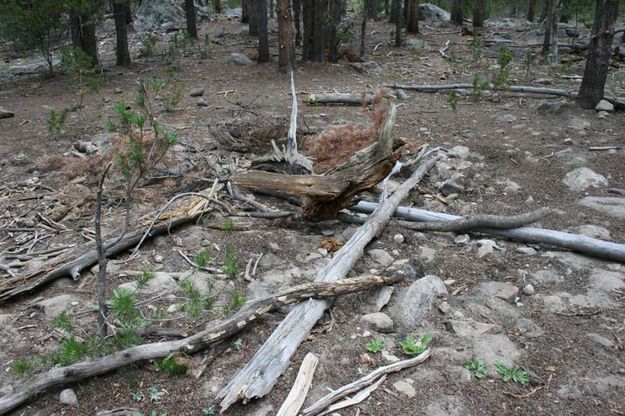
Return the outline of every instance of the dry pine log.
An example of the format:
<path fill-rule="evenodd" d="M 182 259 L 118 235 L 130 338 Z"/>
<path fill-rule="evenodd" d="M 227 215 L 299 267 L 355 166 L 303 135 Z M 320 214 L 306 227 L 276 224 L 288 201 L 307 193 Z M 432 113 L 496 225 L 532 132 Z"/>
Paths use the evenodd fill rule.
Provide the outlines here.
<path fill-rule="evenodd" d="M 171 353 L 179 352 L 189 354 L 203 350 L 216 343 L 233 336 L 247 326 L 258 321 L 263 314 L 287 305 L 309 299 L 303 306 L 317 301 L 311 299 L 331 298 L 336 296 L 399 282 L 403 276 L 395 275 L 391 277 L 367 276 L 330 282 L 315 282 L 293 287 L 276 294 L 250 301 L 235 315 L 207 329 L 185 338 L 178 340 L 138 345 L 100 358 L 76 363 L 66 367 L 58 367 L 33 377 L 14 388 L 12 392 L 0 398 L 0 416 L 33 399 L 37 395 L 49 389 L 62 386 L 109 372 L 130 364 L 165 357 Z"/>

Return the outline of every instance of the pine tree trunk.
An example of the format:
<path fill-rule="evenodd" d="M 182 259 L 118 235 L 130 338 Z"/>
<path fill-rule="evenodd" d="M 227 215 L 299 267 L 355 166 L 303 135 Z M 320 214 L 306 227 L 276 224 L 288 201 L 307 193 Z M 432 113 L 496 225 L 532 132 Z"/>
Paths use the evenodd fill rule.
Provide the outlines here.
<path fill-rule="evenodd" d="M 129 66 L 131 61 L 128 46 L 127 26 L 126 21 L 127 21 L 126 14 L 126 3 L 113 1 L 113 10 L 116 32 L 116 65 L 121 66 Z"/>
<path fill-rule="evenodd" d="M 486 0 L 474 0 L 473 15 L 473 28 L 481 28 L 484 26 L 484 22 L 486 13 Z"/>
<path fill-rule="evenodd" d="M 267 6 L 267 0 L 256 0 L 257 13 L 258 21 L 258 33 L 259 37 L 258 56 L 258 63 L 264 63 L 269 62 L 270 58 L 268 36 L 268 29 Z"/>
<path fill-rule="evenodd" d="M 187 28 L 187 32 L 189 36 L 194 39 L 198 39 L 197 29 L 196 14 L 194 0 L 185 0 L 185 9 Z"/>
<path fill-rule="evenodd" d="M 364 6 L 367 11 L 367 17 L 372 19 L 376 19 L 377 17 L 377 11 L 378 9 L 377 0 L 364 0 L 363 5 L 364 3 Z"/>
<path fill-rule="evenodd" d="M 301 24 L 302 16 L 302 0 L 292 0 L 293 13 L 293 17 L 295 29 L 295 46 L 301 46 L 302 42 Z"/>
<path fill-rule="evenodd" d="M 242 8 L 241 23 L 249 23 L 249 12 L 250 2 L 254 0 L 242 0 L 241 7 Z"/>
<path fill-rule="evenodd" d="M 275 2 L 274 0 L 270 0 L 269 3 L 269 17 L 273 19 L 274 17 L 275 6 Z"/>
<path fill-rule="evenodd" d="M 213 0 L 213 6 L 214 12 L 218 14 L 222 13 L 222 7 L 221 0 Z"/>
<path fill-rule="evenodd" d="M 313 32 L 314 0 L 301 0 L 302 6 L 302 20 L 303 26 L 302 49 L 302 59 L 305 61 L 312 61 L 312 42 Z"/>
<path fill-rule="evenodd" d="M 547 15 L 544 22 L 545 28 L 545 32 L 542 51 L 542 54 L 546 62 L 551 63 L 556 63 L 558 59 L 558 52 L 557 48 L 558 34 L 557 23 L 558 25 L 557 10 L 557 4 L 558 0 L 544 0 L 548 2 Z"/>
<path fill-rule="evenodd" d="M 248 6 L 248 12 L 249 34 L 251 36 L 258 36 L 259 30 L 259 17 L 257 3 L 258 0 L 248 0 L 249 5 Z"/>
<path fill-rule="evenodd" d="M 398 7 L 401 7 L 401 1 L 391 0 L 390 11 L 389 19 L 389 23 L 396 23 L 397 21 L 397 17 L 401 15 L 401 12 L 396 13 Z"/>
<path fill-rule="evenodd" d="M 327 0 L 314 0 L 313 19 L 312 48 L 312 53 L 311 57 L 313 62 L 323 62 L 325 59 L 325 28 L 325 21 L 327 13 Z"/>
<path fill-rule="evenodd" d="M 131 24 L 133 20 L 132 16 L 131 1 L 129 0 L 127 0 L 125 4 L 125 15 L 126 23 L 127 25 Z"/>
<path fill-rule="evenodd" d="M 419 33 L 419 15 L 418 10 L 419 12 L 418 0 L 408 0 L 407 20 L 406 24 L 407 32 L 415 34 Z"/>
<path fill-rule="evenodd" d="M 454 25 L 458 26 L 462 26 L 463 24 L 463 9 L 462 0 L 453 0 L 452 4 L 451 17 L 451 23 Z"/>
<path fill-rule="evenodd" d="M 99 64 L 98 56 L 97 41 L 96 30 L 96 26 L 92 18 L 83 18 L 82 21 L 83 21 L 81 39 L 81 47 L 84 52 L 90 57 L 94 66 Z"/>
<path fill-rule="evenodd" d="M 614 35 L 614 27 L 618 14 L 618 0 L 597 0 L 596 4 L 595 19 L 590 40 L 583 80 L 576 100 L 579 106 L 583 108 L 590 109 L 594 108 L 603 97 L 609 64 L 609 60 L 612 52 L 612 43 Z"/>
<path fill-rule="evenodd" d="M 393 0 L 393 4 L 392 6 L 394 18 L 395 28 L 395 47 L 401 47 L 401 26 L 402 28 L 401 21 L 402 21 L 401 17 L 402 13 L 401 6 L 401 0 Z"/>
<path fill-rule="evenodd" d="M 82 47 L 81 20 L 79 14 L 74 12 L 70 12 L 70 32 L 72 43 L 72 47 L 76 49 Z"/>
<path fill-rule="evenodd" d="M 365 53 L 365 45 L 367 26 L 368 12 L 367 8 L 369 4 L 366 0 L 364 3 L 364 9 L 363 9 L 361 26 L 360 41 L 359 55 L 361 58 L 364 57 Z"/>
<path fill-rule="evenodd" d="M 527 21 L 532 22 L 534 21 L 535 17 L 536 0 L 529 0 L 527 16 Z"/>
<path fill-rule="evenodd" d="M 282 72 L 287 72 L 294 69 L 295 63 L 295 48 L 293 40 L 293 19 L 291 11 L 291 5 L 289 0 L 277 0 L 277 6 L 276 10 L 278 23 L 279 41 L 279 70 Z"/>
<path fill-rule="evenodd" d="M 329 12 L 330 16 L 330 25 L 328 35 L 328 60 L 334 63 L 338 62 L 338 48 L 339 44 L 338 35 L 338 28 L 343 12 L 343 4 L 345 0 L 330 0 Z"/>

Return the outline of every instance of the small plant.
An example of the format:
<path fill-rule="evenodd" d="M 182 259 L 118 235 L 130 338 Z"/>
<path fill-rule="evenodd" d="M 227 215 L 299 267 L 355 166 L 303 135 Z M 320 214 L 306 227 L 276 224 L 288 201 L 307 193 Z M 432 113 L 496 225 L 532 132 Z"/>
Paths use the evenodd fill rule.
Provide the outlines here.
<path fill-rule="evenodd" d="M 148 389 L 148 393 L 149 399 L 151 402 L 160 402 L 161 398 L 161 392 L 154 386 L 153 386 Z"/>
<path fill-rule="evenodd" d="M 457 91 L 453 89 L 449 91 L 447 95 L 447 102 L 451 107 L 453 111 L 456 111 L 457 107 L 458 99 L 459 96 Z"/>
<path fill-rule="evenodd" d="M 32 371 L 34 367 L 33 359 L 26 357 L 25 358 L 21 358 L 13 361 L 10 366 L 11 371 L 15 376 L 21 377 L 28 373 Z"/>
<path fill-rule="evenodd" d="M 63 132 L 65 123 L 70 110 L 69 108 L 63 108 L 62 110 L 56 111 L 52 109 L 49 113 L 47 122 L 48 130 L 52 134 L 59 134 Z"/>
<path fill-rule="evenodd" d="M 470 46 L 475 63 L 479 65 L 480 64 L 483 50 L 481 39 L 477 36 L 474 36 L 470 42 L 469 45 Z"/>
<path fill-rule="evenodd" d="M 131 396 L 132 400 L 137 401 L 142 401 L 144 400 L 144 396 L 142 392 L 141 391 L 137 391 L 135 392 L 131 392 Z"/>
<path fill-rule="evenodd" d="M 377 353 L 381 351 L 385 348 L 385 343 L 381 340 L 373 340 L 365 345 L 365 349 L 369 352 L 373 353 Z"/>
<path fill-rule="evenodd" d="M 229 314 L 233 314 L 240 310 L 243 305 L 245 304 L 246 300 L 246 299 L 245 295 L 237 291 L 234 291 L 231 295 L 231 299 L 228 308 Z"/>
<path fill-rule="evenodd" d="M 127 326 L 133 324 L 139 318 L 139 314 L 136 308 L 136 300 L 132 293 L 128 292 L 129 291 L 115 289 L 113 293 L 113 299 L 112 312 L 118 324 Z"/>
<path fill-rule="evenodd" d="M 411 356 L 420 354 L 425 350 L 432 339 L 432 334 L 426 334 L 420 338 L 417 343 L 413 335 L 409 335 L 404 341 L 400 341 L 400 345 L 405 355 Z"/>
<path fill-rule="evenodd" d="M 242 348 L 243 342 L 244 341 L 240 338 L 237 338 L 233 343 L 234 348 L 238 351 Z"/>
<path fill-rule="evenodd" d="M 532 53 L 528 50 L 524 59 L 523 64 L 525 72 L 525 79 L 529 82 L 532 78 Z"/>
<path fill-rule="evenodd" d="M 177 363 L 175 358 L 174 353 L 170 353 L 169 355 L 161 360 L 155 361 L 155 367 L 156 371 L 162 372 L 166 372 L 172 375 L 183 375 L 187 373 L 188 367 Z"/>
<path fill-rule="evenodd" d="M 208 406 L 202 409 L 202 414 L 205 416 L 215 416 L 215 408 L 211 405 Z"/>
<path fill-rule="evenodd" d="M 204 249 L 197 252 L 194 259 L 199 268 L 203 268 L 208 266 L 212 261 L 212 255 L 210 251 Z"/>
<path fill-rule="evenodd" d="M 495 75 L 493 79 L 493 83 L 496 88 L 506 88 L 510 85 L 509 74 L 509 65 L 512 61 L 512 53 L 504 45 L 499 49 L 497 61 L 499 65 L 499 70 Z"/>
<path fill-rule="evenodd" d="M 125 347 L 135 345 L 140 342 L 140 337 L 136 334 L 134 330 L 130 328 L 120 328 L 115 334 L 113 338 L 113 343 L 118 346 Z"/>
<path fill-rule="evenodd" d="M 158 39 L 155 35 L 149 33 L 142 42 L 142 44 L 139 50 L 139 55 L 142 57 L 151 57 L 155 55 L 156 46 Z"/>
<path fill-rule="evenodd" d="M 496 363 L 495 366 L 496 371 L 501 375 L 504 382 L 512 381 L 516 383 L 523 385 L 529 383 L 529 377 L 528 373 L 518 366 L 508 367 L 502 363 Z"/>
<path fill-rule="evenodd" d="M 137 284 L 138 288 L 143 288 L 147 286 L 148 282 L 156 277 L 156 275 L 154 271 L 150 269 L 146 268 L 144 268 L 138 277 L 137 280 Z"/>
<path fill-rule="evenodd" d="M 471 94 L 474 101 L 479 101 L 483 92 L 483 91 L 487 90 L 490 86 L 487 80 L 482 81 L 480 75 L 476 74 L 473 79 L 472 84 L 472 92 Z"/>
<path fill-rule="evenodd" d="M 481 379 L 485 377 L 487 373 L 487 369 L 485 364 L 483 360 L 472 359 L 467 363 L 466 367 L 477 379 Z"/>
<path fill-rule="evenodd" d="M 181 290 L 187 299 L 182 308 L 190 317 L 196 317 L 200 315 L 203 310 L 211 310 L 214 304 L 214 300 L 210 293 L 211 284 L 209 282 L 209 294 L 202 294 L 199 289 L 195 286 L 191 280 L 187 279 L 180 283 Z"/>
<path fill-rule="evenodd" d="M 173 112 L 178 104 L 182 101 L 183 95 L 183 89 L 180 85 L 175 85 L 170 92 L 163 97 L 162 101 L 165 107 L 165 112 Z"/>
<path fill-rule="evenodd" d="M 62 366 L 66 366 L 71 364 L 77 361 L 88 353 L 88 349 L 87 345 L 83 342 L 78 341 L 75 337 L 72 337 L 63 341 L 54 355 L 54 361 Z"/>
<path fill-rule="evenodd" d="M 319 105 L 319 103 L 317 102 L 315 94 L 311 94 L 309 97 L 307 102 L 309 106 L 313 106 L 314 107 Z"/>
<path fill-rule="evenodd" d="M 52 325 L 56 328 L 69 332 L 73 329 L 72 328 L 71 320 L 67 312 L 63 312 L 54 319 Z"/>
<path fill-rule="evenodd" d="M 234 230 L 235 228 L 235 224 L 233 220 L 229 219 L 228 219 L 224 221 L 223 228 L 224 230 L 229 232 Z"/>
<path fill-rule="evenodd" d="M 238 271 L 238 267 L 236 255 L 235 250 L 228 248 L 226 252 L 223 269 L 228 278 L 233 279 L 237 278 Z"/>

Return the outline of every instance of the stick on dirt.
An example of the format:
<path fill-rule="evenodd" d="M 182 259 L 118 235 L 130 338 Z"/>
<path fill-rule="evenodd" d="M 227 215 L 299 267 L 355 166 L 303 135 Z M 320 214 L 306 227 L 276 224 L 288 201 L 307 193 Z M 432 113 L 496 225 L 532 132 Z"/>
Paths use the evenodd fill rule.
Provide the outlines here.
<path fill-rule="evenodd" d="M 305 356 L 295 381 L 287 397 L 280 408 L 276 416 L 296 416 L 304 402 L 312 382 L 315 370 L 318 363 L 318 359 L 316 355 L 309 353 Z"/>

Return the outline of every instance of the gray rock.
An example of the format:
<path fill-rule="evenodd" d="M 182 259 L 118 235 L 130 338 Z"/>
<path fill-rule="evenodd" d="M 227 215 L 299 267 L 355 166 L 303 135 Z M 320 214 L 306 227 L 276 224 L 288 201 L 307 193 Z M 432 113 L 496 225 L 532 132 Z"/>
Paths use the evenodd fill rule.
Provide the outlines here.
<path fill-rule="evenodd" d="M 521 190 L 521 186 L 517 183 L 513 181 L 509 180 L 502 181 L 502 185 L 504 185 L 504 192 L 509 193 L 513 193 L 518 191 Z"/>
<path fill-rule="evenodd" d="M 532 284 L 528 284 L 523 287 L 523 292 L 525 295 L 530 296 L 535 294 L 535 289 L 533 285 Z"/>
<path fill-rule="evenodd" d="M 536 324 L 532 320 L 524 318 L 521 318 L 516 321 L 516 326 L 522 335 L 528 338 L 536 338 L 544 335 L 544 331 Z"/>
<path fill-rule="evenodd" d="M 442 193 L 446 196 L 453 194 L 457 194 L 463 192 L 461 191 L 465 191 L 463 186 L 452 179 L 447 179 L 449 180 L 444 181 L 440 189 Z"/>
<path fill-rule="evenodd" d="M 401 89 L 397 89 L 396 91 L 396 95 L 397 99 L 402 100 L 406 100 L 410 98 L 410 97 L 405 91 Z"/>
<path fill-rule="evenodd" d="M 490 375 L 495 376 L 495 364 L 500 362 L 507 366 L 513 366 L 516 360 L 520 358 L 520 354 L 516 346 L 506 335 L 500 334 L 491 335 L 490 333 L 473 338 L 473 347 L 475 358 L 479 360 L 483 360 L 489 370 Z"/>
<path fill-rule="evenodd" d="M 440 296 L 448 294 L 445 284 L 439 277 L 434 275 L 427 275 L 422 278 L 417 280 L 407 289 L 400 295 L 398 300 L 392 309 L 391 314 L 395 324 L 405 329 L 413 329 L 419 321 L 425 317 L 431 310 L 435 299 Z"/>
<path fill-rule="evenodd" d="M 194 88 L 189 91 L 189 96 L 194 97 L 199 97 L 203 95 L 204 93 L 204 88 Z"/>
<path fill-rule="evenodd" d="M 416 391 L 414 387 L 413 387 L 411 383 L 405 380 L 401 380 L 399 381 L 398 381 L 393 384 L 393 388 L 400 393 L 404 394 L 405 395 L 410 398 L 415 397 L 416 395 Z"/>
<path fill-rule="evenodd" d="M 395 234 L 393 238 L 393 241 L 397 244 L 403 244 L 405 241 L 405 237 L 401 234 Z"/>
<path fill-rule="evenodd" d="M 591 127 L 591 123 L 588 121 L 579 118 L 575 116 L 570 116 L 569 121 L 568 127 L 574 130 L 581 131 L 588 129 Z"/>
<path fill-rule="evenodd" d="M 421 19 L 431 21 L 450 22 L 451 18 L 450 13 L 443 9 L 433 4 L 429 3 L 419 3 L 419 15 Z"/>
<path fill-rule="evenodd" d="M 605 240 L 609 240 L 611 238 L 609 230 L 603 227 L 589 224 L 585 224 L 578 227 L 579 233 L 587 236 L 592 238 L 596 238 Z"/>
<path fill-rule="evenodd" d="M 119 285 L 118 289 L 132 293 L 136 292 L 146 294 L 151 294 L 168 290 L 178 290 L 178 285 L 176 281 L 169 273 L 163 272 L 156 272 L 154 278 L 150 279 L 143 287 L 140 287 L 137 281 L 130 282 Z"/>
<path fill-rule="evenodd" d="M 562 181 L 571 191 L 580 192 L 584 191 L 590 187 L 598 188 L 607 187 L 608 183 L 607 179 L 603 176 L 586 167 L 582 167 L 573 170 L 566 174 Z"/>
<path fill-rule="evenodd" d="M 355 63 L 350 63 L 349 66 L 359 72 L 364 74 L 375 75 L 381 75 L 384 71 L 383 66 L 378 63 L 374 61 L 365 61 L 367 62 Z"/>
<path fill-rule="evenodd" d="M 498 123 L 499 122 L 512 123 L 516 121 L 517 119 L 517 117 L 511 114 L 506 114 L 497 118 Z"/>
<path fill-rule="evenodd" d="M 447 330 L 461 337 L 469 337 L 478 336 L 484 334 L 496 334 L 502 332 L 502 327 L 498 325 L 486 323 L 477 322 L 469 320 L 451 320 L 444 323 L 447 329 Z"/>
<path fill-rule="evenodd" d="M 138 31 L 145 31 L 164 24 L 172 24 L 186 22 L 185 11 L 172 0 L 143 0 L 140 7 L 137 9 L 133 23 L 134 29 Z"/>
<path fill-rule="evenodd" d="M 268 416 L 276 414 L 274 410 L 274 406 L 270 404 L 261 404 L 257 409 L 253 410 L 250 414 L 250 416 Z"/>
<path fill-rule="evenodd" d="M 507 301 L 505 302 L 513 303 L 517 296 L 519 292 L 519 288 L 507 282 L 490 281 L 488 282 L 481 282 L 474 288 L 478 291 L 483 293 L 488 296 L 494 297 Z"/>
<path fill-rule="evenodd" d="M 394 324 L 392 320 L 389 316 L 384 313 L 379 312 L 362 315 L 361 320 L 365 322 L 369 328 L 376 331 L 382 333 L 388 333 L 393 332 Z"/>
<path fill-rule="evenodd" d="M 209 104 L 208 103 L 204 98 L 199 98 L 196 103 L 198 107 L 208 107 Z"/>
<path fill-rule="evenodd" d="M 11 118 L 15 116 L 15 113 L 6 109 L 2 107 L 0 107 L 0 119 L 2 119 Z"/>
<path fill-rule="evenodd" d="M 385 350 L 384 349 L 381 353 L 381 356 L 384 361 L 388 363 L 393 363 L 401 361 L 401 359 Z"/>
<path fill-rule="evenodd" d="M 95 143 L 83 141 L 78 141 L 74 143 L 73 142 L 73 147 L 79 152 L 89 155 L 97 153 L 99 149 L 97 145 Z"/>
<path fill-rule="evenodd" d="M 561 114 L 574 108 L 569 102 L 563 101 L 546 101 L 541 103 L 537 106 L 536 111 L 540 114 Z"/>
<path fill-rule="evenodd" d="M 426 246 L 422 246 L 420 250 L 420 254 L 419 257 L 426 263 L 431 263 L 436 257 L 437 251 L 431 248 Z"/>
<path fill-rule="evenodd" d="M 382 249 L 372 249 L 367 251 L 367 253 L 371 258 L 375 262 L 385 267 L 391 266 L 395 260 L 389 253 Z"/>
<path fill-rule="evenodd" d="M 384 286 L 377 290 L 377 292 L 374 296 L 374 302 L 375 312 L 378 312 L 387 305 L 390 300 L 395 288 L 394 286 Z"/>
<path fill-rule="evenodd" d="M 78 404 L 78 399 L 76 394 L 73 389 L 68 388 L 61 391 L 59 398 L 60 403 L 71 406 L 77 406 Z"/>
<path fill-rule="evenodd" d="M 589 280 L 590 288 L 593 289 L 609 293 L 615 290 L 620 290 L 625 289 L 625 274 L 620 273 L 611 271 L 607 271 L 602 269 L 596 269 L 592 271 Z"/>
<path fill-rule="evenodd" d="M 500 249 L 494 240 L 486 239 L 477 240 L 478 250 L 477 254 L 478 258 L 482 258 L 493 253 L 495 248 Z"/>
<path fill-rule="evenodd" d="M 246 56 L 240 53 L 233 53 L 230 55 L 229 62 L 232 63 L 242 66 L 247 66 L 252 65 L 255 63 Z"/>
<path fill-rule="evenodd" d="M 462 235 L 458 235 L 454 240 L 454 243 L 460 246 L 464 246 L 468 244 L 470 241 L 470 236 L 467 234 L 460 234 Z"/>
<path fill-rule="evenodd" d="M 529 278 L 533 283 L 542 284 L 549 284 L 558 283 L 564 280 L 563 276 L 558 275 L 552 271 L 548 270 L 541 270 L 531 273 Z"/>
<path fill-rule="evenodd" d="M 603 99 L 596 105 L 595 110 L 598 111 L 612 112 L 614 109 L 614 105 L 608 101 Z"/>
<path fill-rule="evenodd" d="M 470 155 L 470 151 L 468 147 L 459 145 L 448 150 L 448 156 L 460 159 L 465 159 L 469 157 Z"/>
<path fill-rule="evenodd" d="M 292 285 L 295 279 L 301 279 L 312 278 L 315 274 L 314 269 L 295 267 L 290 268 L 282 269 L 274 269 L 269 271 L 263 275 L 261 279 L 265 282 L 272 283 L 284 286 L 288 286 Z"/>
<path fill-rule="evenodd" d="M 55 318 L 65 312 L 68 311 L 71 306 L 72 302 L 77 301 L 73 296 L 68 294 L 65 294 L 42 300 L 36 303 L 32 306 L 42 310 L 46 318 L 51 320 Z"/>
<path fill-rule="evenodd" d="M 516 247 L 516 251 L 528 256 L 536 255 L 537 251 L 534 248 L 526 246 Z"/>
<path fill-rule="evenodd" d="M 427 52 L 433 49 L 431 47 L 427 42 L 419 39 L 406 39 L 403 43 L 404 46 L 410 50 L 417 53 Z"/>
<path fill-rule="evenodd" d="M 429 416 L 465 416 L 470 414 L 470 413 L 465 406 L 461 397 L 448 395 L 447 396 L 443 396 L 437 399 L 432 403 L 428 404 L 425 414 Z"/>
<path fill-rule="evenodd" d="M 598 111 L 597 114 L 597 118 L 600 119 L 606 119 L 608 118 L 610 113 L 606 111 Z"/>
<path fill-rule="evenodd" d="M 603 347 L 607 349 L 612 349 L 614 346 L 614 342 L 598 334 L 594 333 L 589 333 L 588 336 L 592 341 Z"/>
<path fill-rule="evenodd" d="M 620 219 L 625 220 L 625 198 L 613 197 L 586 197 L 578 202 L 581 205 Z"/>

